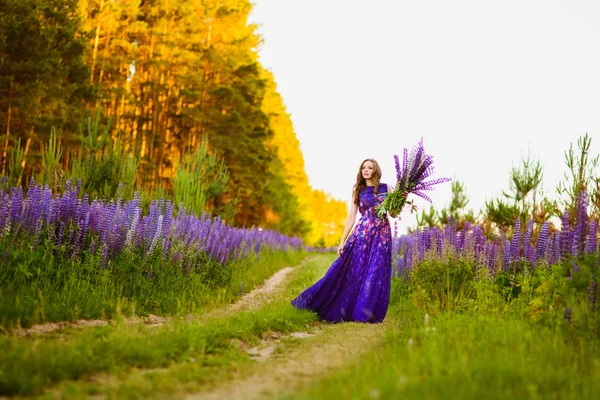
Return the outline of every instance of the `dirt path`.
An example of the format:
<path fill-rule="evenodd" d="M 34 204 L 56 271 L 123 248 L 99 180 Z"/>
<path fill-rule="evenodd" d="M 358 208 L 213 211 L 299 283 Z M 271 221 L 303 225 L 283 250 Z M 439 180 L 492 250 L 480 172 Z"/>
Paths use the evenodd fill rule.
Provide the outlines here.
<path fill-rule="evenodd" d="M 307 336 L 296 334 L 297 338 L 289 339 L 283 338 L 279 346 L 268 346 L 262 350 L 268 349 L 266 357 L 244 376 L 240 376 L 218 387 L 202 392 L 181 396 L 189 400 L 212 399 L 241 399 L 246 400 L 255 399 L 276 398 L 295 391 L 308 384 L 315 379 L 355 361 L 363 354 L 376 348 L 383 339 L 383 333 L 391 322 L 385 322 L 381 324 L 345 323 L 341 324 L 324 324 L 315 334 Z"/>

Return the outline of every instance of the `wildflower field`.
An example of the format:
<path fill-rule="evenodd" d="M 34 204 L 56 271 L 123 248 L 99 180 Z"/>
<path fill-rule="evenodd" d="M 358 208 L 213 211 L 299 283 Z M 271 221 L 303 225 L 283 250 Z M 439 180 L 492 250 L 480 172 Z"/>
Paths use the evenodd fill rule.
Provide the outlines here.
<path fill-rule="evenodd" d="M 600 399 L 600 239 L 600 156 L 597 148 L 597 74 L 596 11 L 590 2 L 534 5 L 529 2 L 476 2 L 417 6 L 418 2 L 269 2 L 242 0 L 163 1 L 117 0 L 2 0 L 0 11 L 0 399 L 370 399 Z M 393 225 L 391 298 L 382 324 L 325 323 L 314 313 L 294 308 L 289 302 L 322 277 L 336 259 L 349 204 L 308 183 L 310 165 L 330 189 L 355 183 L 331 171 L 344 165 L 343 156 L 386 150 L 396 167 L 396 183 L 375 212 Z M 469 199 L 457 161 L 468 160 L 468 170 L 499 171 L 522 142 L 562 144 L 589 129 L 551 162 L 564 167 L 564 179 L 555 187 L 544 186 L 544 168 L 530 153 L 508 171 L 508 183 L 479 210 L 468 209 Z M 424 152 L 423 141 L 439 144 L 451 167 L 432 178 L 434 156 Z M 387 150 L 419 134 L 425 136 L 411 153 Z M 434 204 L 428 193 L 450 187 L 450 204 Z M 416 211 L 416 225 L 398 233 L 397 217 L 403 218 Z M 278 84 L 308 98 L 285 98 Z M 272 26 L 259 15 L 273 6 Z M 283 46 L 263 57 L 269 43 Z M 303 149 L 319 158 L 305 159 Z M 263 60 L 286 59 L 266 66 Z"/>
<path fill-rule="evenodd" d="M 307 246 L 301 238 L 258 227 L 235 227 L 220 216 L 198 210 L 168 193 L 131 190 L 120 179 L 104 178 L 104 195 L 93 190 L 85 168 L 65 173 L 58 181 L 48 181 L 43 173 L 25 183 L 15 164 L 0 186 L 0 394 L 31 398 L 270 398 L 299 399 L 342 398 L 358 399 L 417 398 L 555 398 L 592 399 L 600 396 L 599 313 L 597 305 L 600 250 L 598 235 L 598 196 L 593 175 L 575 179 L 564 206 L 521 203 L 499 218 L 497 201 L 477 218 L 464 210 L 460 183 L 453 183 L 453 207 L 423 214 L 416 229 L 393 237 L 393 285 L 389 311 L 383 324 L 325 324 L 313 313 L 294 309 L 288 302 L 323 275 L 337 255 L 328 248 Z M 87 163 L 103 161 L 92 156 Z"/>

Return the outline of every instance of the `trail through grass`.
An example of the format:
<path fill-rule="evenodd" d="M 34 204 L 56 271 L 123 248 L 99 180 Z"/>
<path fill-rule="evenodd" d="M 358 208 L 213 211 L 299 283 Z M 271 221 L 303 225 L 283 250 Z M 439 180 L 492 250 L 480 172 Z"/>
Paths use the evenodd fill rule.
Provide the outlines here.
<path fill-rule="evenodd" d="M 289 298 L 317 274 L 330 264 L 332 255 L 318 255 L 301 264 L 302 268 L 297 268 L 296 277 L 285 290 L 270 290 L 278 296 L 269 302 L 259 300 L 260 296 L 253 296 L 254 306 L 245 305 L 247 310 L 221 314 L 217 312 L 203 320 L 186 321 L 177 319 L 158 327 L 121 324 L 77 330 L 62 330 L 40 337 L 19 338 L 6 336 L 0 337 L 0 347 L 4 350 L 0 356 L 0 393 L 7 394 L 39 393 L 41 389 L 51 387 L 54 383 L 63 382 L 62 387 L 51 389 L 50 394 L 60 393 L 64 397 L 103 392 L 106 382 L 130 375 L 137 369 L 160 369 L 176 376 L 174 381 L 191 382 L 196 386 L 209 383 L 213 376 L 235 370 L 252 361 L 243 347 L 254 346 L 266 335 L 271 332 L 286 333 L 305 330 L 317 319 L 314 314 L 296 310 L 289 305 Z M 106 379 L 99 377 L 98 373 L 110 373 Z M 168 382 L 165 392 L 173 389 L 173 384 Z M 144 389 L 136 388 L 132 393 L 145 393 Z M 117 382 L 115 390 L 120 391 L 122 386 Z M 150 393 L 154 393 L 161 388 L 152 388 Z"/>

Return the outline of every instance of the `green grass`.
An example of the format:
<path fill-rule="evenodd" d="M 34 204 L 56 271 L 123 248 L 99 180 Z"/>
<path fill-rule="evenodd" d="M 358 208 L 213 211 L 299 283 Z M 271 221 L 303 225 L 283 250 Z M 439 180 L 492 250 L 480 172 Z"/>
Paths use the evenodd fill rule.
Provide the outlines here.
<path fill-rule="evenodd" d="M 207 260 L 200 268 L 189 275 L 158 258 L 143 260 L 136 256 L 125 252 L 115 259 L 109 269 L 99 269 L 97 261 L 92 257 L 83 261 L 55 257 L 42 249 L 31 252 L 19 252 L 11 255 L 8 263 L 0 268 L 0 331 L 46 322 L 69 321 L 80 319 L 105 319 L 123 316 L 155 314 L 160 315 L 179 315 L 197 312 L 233 301 L 240 293 L 240 285 L 243 291 L 248 291 L 278 270 L 287 265 L 294 265 L 307 255 L 302 251 L 263 251 L 259 258 L 252 257 L 223 266 Z M 150 268 L 153 274 L 148 277 Z"/>
<path fill-rule="evenodd" d="M 145 386 L 136 385 L 130 392 L 128 385 L 117 385 L 115 389 L 126 397 L 150 395 L 157 390 L 174 390 L 180 383 L 192 382 L 196 385 L 215 381 L 216 377 L 239 368 L 250 361 L 248 357 L 232 340 L 252 345 L 257 343 L 266 332 L 276 331 L 285 333 L 297 330 L 305 330 L 307 325 L 315 322 L 317 318 L 315 314 L 294 309 L 289 302 L 308 282 L 312 282 L 330 262 L 332 255 L 319 255 L 303 266 L 281 297 L 274 302 L 258 310 L 237 313 L 230 316 L 189 323 L 176 321 L 160 327 L 116 325 L 78 330 L 65 330 L 44 337 L 21 339 L 5 336 L 0 338 L 0 394 L 24 394 L 41 393 L 41 390 L 62 381 L 67 381 L 60 388 L 64 396 L 70 393 L 74 396 L 83 392 L 88 394 L 104 390 L 103 385 L 84 380 L 99 373 L 111 373 L 117 378 L 125 376 L 137 368 L 169 368 L 167 373 L 158 372 L 149 374 Z M 85 379 L 79 383 L 72 380 Z"/>
<path fill-rule="evenodd" d="M 597 336 L 583 334 L 572 326 L 559 321 L 553 328 L 523 318 L 515 313 L 502 316 L 474 311 L 462 313 L 448 311 L 429 318 L 426 327 L 424 316 L 407 297 L 398 294 L 397 304 L 390 310 L 389 318 L 394 319 L 394 328 L 387 334 L 384 346 L 341 371 L 331 374 L 303 391 L 288 398 L 293 399 L 327 399 L 336 398 L 353 399 L 390 398 L 429 399 L 600 399 L 600 350 Z"/>

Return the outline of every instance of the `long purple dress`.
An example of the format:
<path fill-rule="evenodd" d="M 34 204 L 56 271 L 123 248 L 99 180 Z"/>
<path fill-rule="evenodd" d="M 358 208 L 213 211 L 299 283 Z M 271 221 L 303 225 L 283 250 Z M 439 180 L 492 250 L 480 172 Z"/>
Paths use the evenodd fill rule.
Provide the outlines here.
<path fill-rule="evenodd" d="M 387 185 L 382 183 L 378 187 L 378 195 L 374 196 L 373 186 L 367 186 L 360 193 L 359 211 L 361 216 L 344 245 L 342 255 L 337 258 L 323 277 L 293 300 L 291 304 L 297 308 L 315 311 L 325 320 L 331 322 L 352 321 L 377 323 L 383 320 L 387 312 L 389 301 L 391 277 L 391 229 L 387 218 L 383 221 L 376 215 L 375 206 L 382 202 L 387 192 Z"/>

